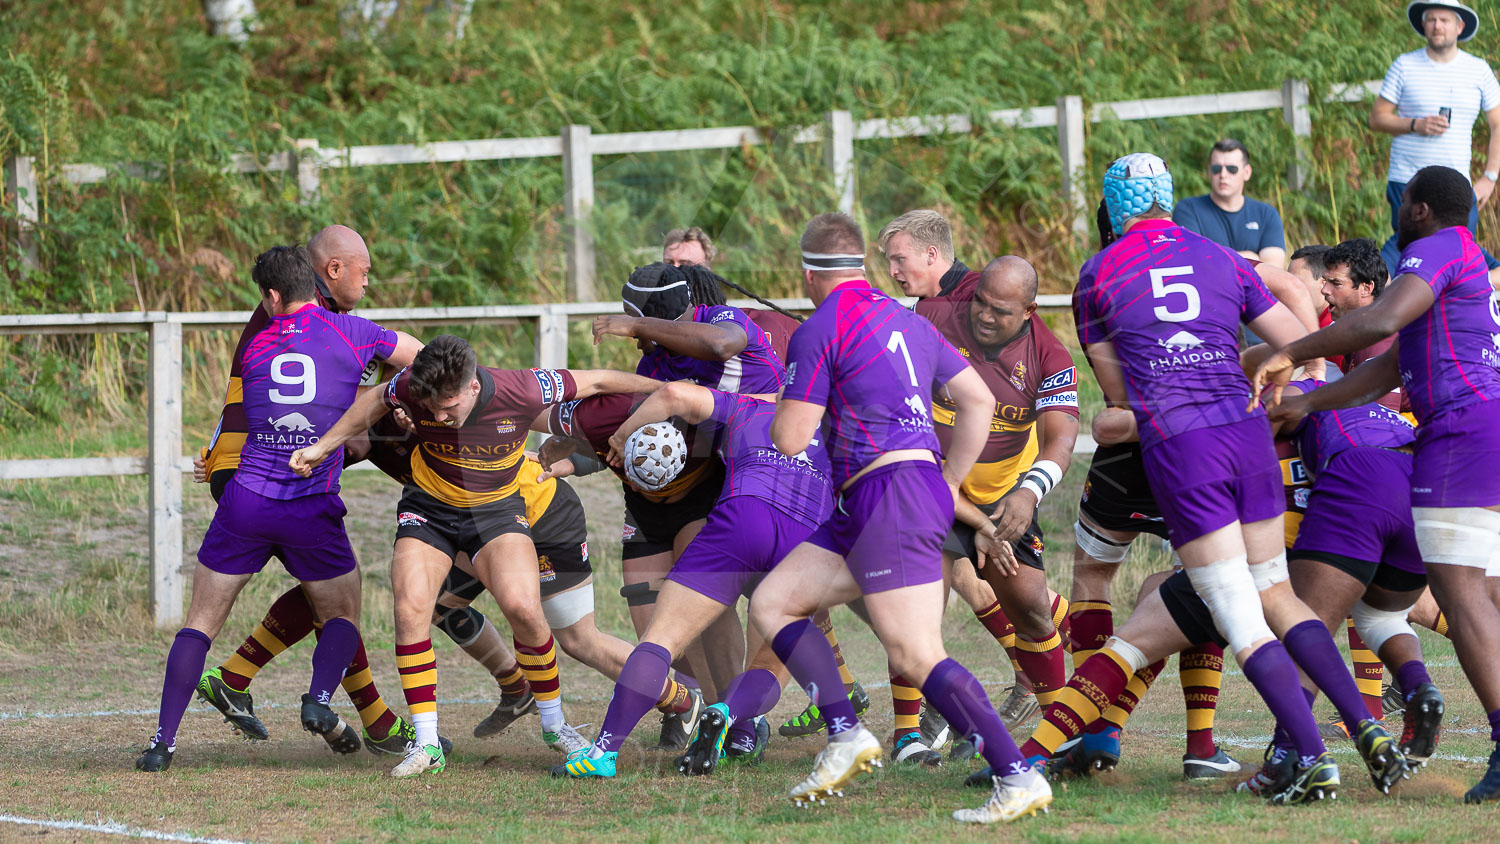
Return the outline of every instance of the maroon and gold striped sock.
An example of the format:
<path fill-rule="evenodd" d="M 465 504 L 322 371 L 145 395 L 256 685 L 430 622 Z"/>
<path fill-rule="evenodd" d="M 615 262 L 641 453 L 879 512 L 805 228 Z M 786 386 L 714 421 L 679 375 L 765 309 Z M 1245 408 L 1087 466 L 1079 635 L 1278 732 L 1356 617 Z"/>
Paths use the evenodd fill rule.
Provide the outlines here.
<path fill-rule="evenodd" d="M 560 683 L 553 637 L 549 634 L 543 643 L 535 644 L 525 644 L 513 637 L 514 651 L 535 699 L 544 730 L 551 730 L 563 722 L 560 695 Z"/>
<path fill-rule="evenodd" d="M 995 601 L 991 605 L 975 612 L 976 616 L 983 626 L 1002 647 L 1006 653 L 1014 672 L 1016 685 L 1027 691 L 1031 691 L 1032 685 L 1021 666 L 1017 649 L 1015 628 L 1002 610 L 999 602 Z"/>
<path fill-rule="evenodd" d="M 1213 643 L 1205 643 L 1182 651 L 1179 655 L 1179 677 L 1186 709 L 1186 753 L 1198 758 L 1209 758 L 1217 752 L 1213 731 L 1222 678 L 1224 649 Z"/>
<path fill-rule="evenodd" d="M 1125 689 L 1131 674 L 1129 663 L 1112 649 L 1106 647 L 1100 649 L 1081 665 L 1045 712 L 1042 720 L 1031 737 L 1022 748 L 1022 755 L 1028 758 L 1038 756 L 1050 759 L 1064 742 L 1079 734 L 1088 725 L 1092 724 Z"/>
<path fill-rule="evenodd" d="M 1030 683 L 1039 705 L 1046 706 L 1053 702 L 1067 678 L 1065 656 L 1061 646 L 1061 636 L 1055 631 L 1043 641 L 1032 641 L 1026 637 L 1018 635 L 1016 641 L 1019 663 Z"/>
<path fill-rule="evenodd" d="M 662 693 L 654 707 L 663 714 L 679 714 L 688 712 L 692 705 L 687 688 L 668 676 Z M 696 725 L 688 725 L 690 729 Z"/>
<path fill-rule="evenodd" d="M 919 730 L 922 695 L 920 689 L 910 684 L 902 675 L 892 672 L 890 678 L 893 703 L 894 721 L 893 740 L 898 739 L 907 734 Z"/>
<path fill-rule="evenodd" d="M 1354 621 L 1351 617 L 1346 620 L 1346 630 L 1354 678 L 1367 712 L 1372 719 L 1381 720 L 1384 714 L 1382 686 L 1384 667 L 1380 660 L 1369 650 L 1355 627 Z M 1353 725 L 1349 725 L 1352 731 Z"/>
<path fill-rule="evenodd" d="M 1137 672 L 1128 680 L 1125 688 L 1102 714 L 1099 722 L 1089 728 L 1089 732 L 1098 732 L 1111 726 L 1123 729 L 1134 710 L 1164 668 L 1167 662 L 1163 659 L 1149 665 Z"/>
<path fill-rule="evenodd" d="M 422 734 L 425 724 L 430 723 L 435 737 L 437 672 L 435 654 L 430 638 L 415 643 L 395 646 L 397 666 L 408 710 L 412 716 L 413 725 L 419 729 L 419 742 L 426 744 L 436 744 L 435 738 L 423 741 Z"/>
<path fill-rule="evenodd" d="M 1113 634 L 1113 621 L 1112 606 L 1109 601 L 1089 600 L 1073 601 L 1069 616 L 1071 623 L 1071 637 L 1074 644 L 1074 665 L 1079 665 L 1106 643 Z"/>
<path fill-rule="evenodd" d="M 506 697 L 517 697 L 522 696 L 528 692 L 530 688 L 527 680 L 518 660 L 508 668 L 499 672 L 494 675 L 502 695 Z"/>
<path fill-rule="evenodd" d="M 854 679 L 844 659 L 829 613 L 825 610 L 814 615 L 813 620 L 824 635 L 833 652 L 836 665 L 845 688 L 846 693 L 853 693 Z"/>
<path fill-rule="evenodd" d="M 314 631 L 316 624 L 316 615 L 300 586 L 293 586 L 273 603 L 262 620 L 236 651 L 220 667 L 225 684 L 238 691 L 246 690 L 258 671 L 288 647 L 295 644 Z"/>
<path fill-rule="evenodd" d="M 389 709 L 377 689 L 372 676 L 365 649 L 361 640 L 341 683 L 342 687 L 357 710 L 363 726 L 368 734 L 377 740 L 387 737 L 397 718 Z"/>

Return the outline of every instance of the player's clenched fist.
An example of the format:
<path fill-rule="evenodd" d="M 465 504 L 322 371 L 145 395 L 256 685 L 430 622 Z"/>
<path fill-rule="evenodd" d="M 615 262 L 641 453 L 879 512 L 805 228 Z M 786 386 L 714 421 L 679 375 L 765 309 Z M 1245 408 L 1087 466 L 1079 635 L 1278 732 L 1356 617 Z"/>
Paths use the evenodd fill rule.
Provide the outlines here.
<path fill-rule="evenodd" d="M 300 476 L 305 478 L 310 476 L 313 469 L 327 457 L 327 451 L 315 444 L 304 448 L 296 450 L 289 459 L 289 467 Z"/>
<path fill-rule="evenodd" d="M 609 335 L 630 338 L 635 338 L 636 318 L 624 315 L 602 315 L 595 318 L 593 325 L 593 334 L 594 342 L 597 346 L 601 337 Z"/>

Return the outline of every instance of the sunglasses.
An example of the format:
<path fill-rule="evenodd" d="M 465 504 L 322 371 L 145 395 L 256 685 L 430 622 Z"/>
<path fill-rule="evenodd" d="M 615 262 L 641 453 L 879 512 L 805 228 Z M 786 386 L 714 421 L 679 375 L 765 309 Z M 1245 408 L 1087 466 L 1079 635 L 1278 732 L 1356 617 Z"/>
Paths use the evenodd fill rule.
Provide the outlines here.
<path fill-rule="evenodd" d="M 1214 164 L 1209 166 L 1209 172 L 1213 175 L 1217 175 L 1222 171 L 1227 170 L 1230 175 L 1237 174 L 1240 169 L 1240 165 L 1228 165 Z"/>

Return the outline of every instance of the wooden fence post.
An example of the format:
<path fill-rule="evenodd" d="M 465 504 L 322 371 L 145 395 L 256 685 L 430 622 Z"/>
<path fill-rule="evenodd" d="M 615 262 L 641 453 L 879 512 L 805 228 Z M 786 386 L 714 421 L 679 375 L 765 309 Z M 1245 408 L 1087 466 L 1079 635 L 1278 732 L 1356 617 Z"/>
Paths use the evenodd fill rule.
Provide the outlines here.
<path fill-rule="evenodd" d="M 557 305 L 546 305 L 538 318 L 535 333 L 535 358 L 539 368 L 559 369 L 568 367 L 568 315 L 564 309 Z"/>
<path fill-rule="evenodd" d="M 590 144 L 591 128 L 585 125 L 568 125 L 562 135 L 565 205 L 566 269 L 569 294 L 573 301 L 591 301 L 594 297 L 594 286 L 596 271 L 594 239 L 588 228 L 587 219 L 595 200 Z"/>
<path fill-rule="evenodd" d="M 35 230 L 39 220 L 38 197 L 32 158 L 23 156 L 6 159 L 4 167 L 4 180 L 6 189 L 16 195 L 18 223 L 18 239 L 21 245 L 23 261 L 28 268 L 35 269 L 39 267 L 39 258 L 35 236 Z"/>
<path fill-rule="evenodd" d="M 1079 237 L 1087 237 L 1090 230 L 1087 202 L 1087 193 L 1084 183 L 1086 177 L 1085 136 L 1085 117 L 1081 97 L 1076 94 L 1057 98 L 1057 120 L 1058 140 L 1062 169 L 1062 191 L 1073 211 L 1072 229 Z"/>
<path fill-rule="evenodd" d="M 306 205 L 315 202 L 320 189 L 320 171 L 321 161 L 318 154 L 319 144 L 318 139 L 298 139 L 293 141 L 293 165 L 295 166 L 299 193 L 299 204 Z"/>
<path fill-rule="evenodd" d="M 1305 80 L 1291 79 L 1284 81 L 1282 88 L 1284 118 L 1293 130 L 1294 154 L 1288 170 L 1288 182 L 1291 189 L 1301 191 L 1307 186 L 1312 168 L 1310 153 L 1311 124 L 1309 86 Z"/>
<path fill-rule="evenodd" d="M 183 617 L 183 579 L 181 569 L 183 560 L 182 473 L 180 462 L 182 451 L 182 322 L 172 321 L 166 314 L 158 314 L 150 325 L 149 430 L 149 453 L 148 458 L 151 562 L 151 602 L 157 627 L 170 627 L 179 624 Z"/>
<path fill-rule="evenodd" d="M 838 195 L 838 210 L 847 214 L 853 214 L 855 205 L 856 173 L 854 158 L 854 129 L 851 112 L 844 110 L 836 110 L 825 114 L 825 156 L 832 182 Z"/>

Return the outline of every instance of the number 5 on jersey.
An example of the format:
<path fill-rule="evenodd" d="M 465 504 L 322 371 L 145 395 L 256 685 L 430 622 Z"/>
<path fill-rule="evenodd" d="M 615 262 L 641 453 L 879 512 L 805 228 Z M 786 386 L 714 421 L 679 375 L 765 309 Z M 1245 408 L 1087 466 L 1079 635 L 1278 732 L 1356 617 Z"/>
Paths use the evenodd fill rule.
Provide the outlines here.
<path fill-rule="evenodd" d="M 1151 268 L 1150 275 L 1154 299 L 1164 300 L 1173 295 L 1182 295 L 1185 299 L 1182 310 L 1173 311 L 1169 306 L 1173 302 L 1165 302 L 1156 306 L 1153 311 L 1155 318 L 1167 322 L 1187 322 L 1198 318 L 1201 312 L 1200 294 L 1190 282 L 1167 282 L 1169 278 L 1192 275 L 1194 271 L 1191 266 Z"/>

